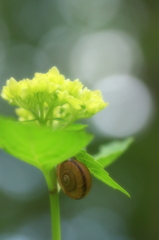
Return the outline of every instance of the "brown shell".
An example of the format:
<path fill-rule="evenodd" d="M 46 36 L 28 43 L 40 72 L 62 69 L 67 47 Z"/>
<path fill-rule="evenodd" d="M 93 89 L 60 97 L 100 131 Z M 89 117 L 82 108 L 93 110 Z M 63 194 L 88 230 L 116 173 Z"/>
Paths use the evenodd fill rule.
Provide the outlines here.
<path fill-rule="evenodd" d="M 92 179 L 90 173 L 88 169 L 85 165 L 74 158 L 67 160 L 63 162 L 57 166 L 57 175 L 58 181 L 62 189 L 65 193 L 65 194 L 74 199 L 80 199 L 86 196 L 90 190 L 92 183 Z"/>

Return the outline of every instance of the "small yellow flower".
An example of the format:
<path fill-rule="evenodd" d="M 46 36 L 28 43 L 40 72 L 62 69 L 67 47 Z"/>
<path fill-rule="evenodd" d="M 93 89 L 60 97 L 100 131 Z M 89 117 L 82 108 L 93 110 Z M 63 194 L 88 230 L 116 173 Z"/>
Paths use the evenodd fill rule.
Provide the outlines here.
<path fill-rule="evenodd" d="M 67 126 L 78 119 L 90 117 L 106 107 L 108 103 L 105 103 L 102 98 L 100 91 L 92 91 L 83 86 L 83 84 L 77 79 L 73 81 L 67 79 L 62 75 L 56 67 L 52 67 L 46 74 L 39 73 L 35 73 L 33 79 L 24 79 L 18 82 L 14 78 L 10 78 L 7 82 L 6 86 L 4 86 L 2 91 L 1 96 L 11 104 L 20 107 L 15 109 L 20 121 L 36 120 L 40 123 L 54 125 L 55 121 L 57 126 L 57 119 L 64 121 Z"/>

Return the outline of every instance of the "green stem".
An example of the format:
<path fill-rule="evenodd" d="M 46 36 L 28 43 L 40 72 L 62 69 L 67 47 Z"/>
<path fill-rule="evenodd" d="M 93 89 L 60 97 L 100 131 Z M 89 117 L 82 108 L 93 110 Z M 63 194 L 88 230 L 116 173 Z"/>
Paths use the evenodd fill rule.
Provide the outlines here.
<path fill-rule="evenodd" d="M 59 195 L 58 191 L 56 175 L 55 168 L 54 168 L 49 175 L 48 173 L 45 174 L 45 178 L 49 189 L 50 205 L 51 209 L 51 218 L 52 236 L 52 240 L 61 240 L 61 236 L 60 221 L 60 212 L 59 199 Z"/>
<path fill-rule="evenodd" d="M 42 121 L 43 123 L 44 117 L 44 107 L 42 103 L 41 102 L 39 109 L 40 107 L 40 118 Z"/>
<path fill-rule="evenodd" d="M 49 116 L 51 113 L 54 107 L 55 107 L 54 104 L 49 108 L 49 109 L 47 113 L 46 112 L 45 121 L 46 123 L 50 117 Z"/>

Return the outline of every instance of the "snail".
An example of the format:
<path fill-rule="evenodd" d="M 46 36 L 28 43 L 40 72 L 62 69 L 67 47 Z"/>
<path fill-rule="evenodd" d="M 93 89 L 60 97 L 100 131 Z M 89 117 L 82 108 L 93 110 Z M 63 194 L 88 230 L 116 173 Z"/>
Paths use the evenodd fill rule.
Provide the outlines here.
<path fill-rule="evenodd" d="M 65 194 L 74 199 L 80 199 L 86 196 L 90 190 L 92 183 L 92 179 L 89 171 L 87 167 L 82 163 L 74 158 L 72 158 L 70 159 L 65 161 L 58 165 L 56 171 L 57 171 L 57 175 L 58 181 L 61 187 Z"/>

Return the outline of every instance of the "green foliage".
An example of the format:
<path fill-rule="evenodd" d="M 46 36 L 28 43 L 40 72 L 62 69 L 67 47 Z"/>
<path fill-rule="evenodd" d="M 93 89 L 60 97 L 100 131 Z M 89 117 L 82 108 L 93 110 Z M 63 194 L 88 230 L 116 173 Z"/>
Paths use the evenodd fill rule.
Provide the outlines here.
<path fill-rule="evenodd" d="M 85 164 L 89 169 L 92 175 L 98 179 L 111 187 L 115 189 L 117 189 L 124 193 L 128 196 L 130 197 L 129 193 L 125 190 L 110 177 L 107 171 L 104 170 L 101 164 L 96 161 L 95 160 L 92 156 L 91 156 L 84 150 L 83 150 L 78 154 L 76 155 L 77 159 Z"/>
<path fill-rule="evenodd" d="M 69 125 L 66 130 L 72 130 L 76 131 L 84 129 L 89 126 L 87 125 L 86 125 L 74 123 L 74 124 Z"/>
<path fill-rule="evenodd" d="M 116 141 L 100 146 L 99 153 L 95 155 L 94 156 L 95 160 L 99 162 L 104 168 L 108 166 L 114 162 L 119 156 L 125 152 L 133 141 L 133 138 L 128 138 L 121 141 Z"/>
<path fill-rule="evenodd" d="M 63 130 L 58 130 L 54 131 L 50 128 L 44 127 L 26 123 L 19 122 L 9 119 L 0 116 L 0 145 L 5 151 L 21 160 L 33 165 L 43 171 L 48 171 L 64 160 L 69 158 L 75 155 L 91 141 L 92 137 L 90 134 L 86 133 L 84 129 L 78 125 L 72 128 Z"/>
<path fill-rule="evenodd" d="M 94 158 L 88 154 L 85 150 L 81 150 L 91 141 L 92 137 L 93 136 L 85 132 L 86 125 L 77 124 L 73 124 L 67 128 L 60 130 L 53 130 L 47 127 L 34 125 L 33 123 L 25 123 L 14 121 L 16 120 L 0 117 L 0 145 L 2 149 L 21 160 L 33 165 L 41 170 L 45 174 L 58 164 L 67 159 L 73 156 L 76 156 L 78 160 L 84 163 L 89 169 L 92 175 L 101 181 L 113 188 L 119 190 L 129 196 L 127 192 L 109 176 L 108 172 L 102 168 L 109 165 L 126 150 L 132 141 L 131 138 L 121 141 L 117 141 L 101 147 L 100 151 Z"/>
<path fill-rule="evenodd" d="M 52 233 L 53 239 L 60 240 L 60 220 L 57 176 L 56 169 L 56 165 L 74 156 L 88 167 L 92 175 L 109 186 L 120 191 L 129 196 L 128 192 L 124 189 L 112 179 L 104 168 L 109 165 L 126 150 L 132 141 L 132 139 L 127 139 L 122 142 L 115 142 L 101 147 L 100 152 L 94 158 L 87 153 L 84 149 L 92 139 L 92 135 L 85 132 L 86 125 L 75 124 L 76 120 L 90 117 L 101 110 L 109 104 L 103 101 L 100 91 L 91 91 L 83 86 L 79 80 L 71 81 L 59 73 L 58 69 L 54 67 L 45 74 L 36 73 L 33 79 L 24 79 L 18 82 L 13 78 L 8 80 L 2 91 L 1 96 L 11 104 L 19 107 L 16 111 L 19 117 L 20 122 L 0 116 L 0 147 L 11 155 L 36 167 L 42 171 L 46 181 L 50 195 L 50 200 L 52 224 Z"/>

